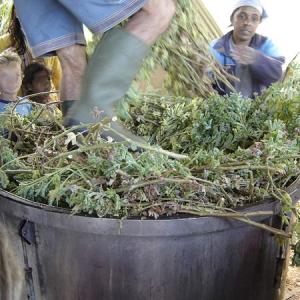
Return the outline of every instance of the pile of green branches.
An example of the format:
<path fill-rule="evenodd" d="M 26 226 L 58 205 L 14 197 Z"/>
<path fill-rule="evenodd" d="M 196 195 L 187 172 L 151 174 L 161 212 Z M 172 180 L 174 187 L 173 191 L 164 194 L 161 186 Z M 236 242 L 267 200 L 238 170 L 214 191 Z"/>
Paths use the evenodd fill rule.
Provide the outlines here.
<path fill-rule="evenodd" d="M 225 189 L 229 197 L 224 197 L 226 206 L 232 206 L 232 202 L 228 198 L 235 199 L 233 206 L 255 201 L 270 196 L 285 201 L 287 196 L 283 190 L 299 176 L 300 88 L 300 80 L 295 76 L 282 83 L 275 84 L 271 87 L 261 96 L 254 100 L 242 98 L 235 94 L 225 97 L 214 95 L 206 99 L 200 98 L 184 98 L 155 95 L 145 95 L 129 102 L 128 107 L 129 114 L 124 123 L 134 132 L 144 137 L 152 143 L 161 145 L 165 149 L 188 155 L 192 159 L 187 164 L 193 176 L 221 184 L 225 182 Z"/>
<path fill-rule="evenodd" d="M 165 36 L 154 46 L 142 72 L 146 76 L 159 64 L 169 73 L 166 85 L 172 96 L 148 95 L 136 95 L 127 105 L 125 124 L 134 131 L 148 140 L 151 144 L 137 144 L 127 139 L 122 143 L 112 143 L 101 138 L 101 132 L 110 130 L 110 120 L 104 120 L 100 123 L 91 125 L 85 124 L 66 130 L 57 116 L 55 110 L 41 104 L 28 116 L 22 117 L 14 113 L 15 105 L 0 116 L 2 131 L 0 138 L 0 187 L 29 200 L 72 209 L 74 213 L 94 216 L 123 218 L 127 217 L 150 218 L 188 214 L 204 216 L 230 217 L 269 230 L 275 234 L 287 235 L 281 231 L 253 222 L 248 218 L 257 215 L 271 215 L 273 212 L 239 213 L 234 209 L 268 198 L 278 199 L 282 204 L 282 220 L 288 222 L 287 214 L 293 207 L 286 188 L 300 179 L 299 151 L 300 117 L 300 89 L 299 78 L 276 84 L 255 100 L 243 99 L 237 95 L 222 98 L 212 91 L 210 74 L 226 82 L 226 75 L 221 71 L 209 52 L 208 44 L 218 33 L 210 28 L 212 22 L 198 0 L 179 0 L 176 16 Z"/>
<path fill-rule="evenodd" d="M 231 217 L 252 224 L 249 214 L 238 213 L 233 209 L 271 197 L 280 200 L 283 208 L 282 215 L 284 221 L 288 221 L 286 213 L 292 209 L 291 199 L 284 189 L 300 177 L 299 152 L 300 104 L 299 100 L 300 83 L 290 81 L 287 83 L 274 85 L 262 96 L 254 100 L 241 99 L 237 94 L 226 98 L 214 96 L 205 100 L 201 99 L 169 98 L 149 94 L 130 104 L 130 118 L 125 122 L 138 132 L 151 137 L 152 145 L 135 144 L 129 140 L 119 143 L 103 140 L 100 133 L 110 130 L 110 120 L 105 120 L 100 123 L 91 125 L 82 125 L 66 130 L 53 112 L 42 105 L 36 109 L 28 116 L 23 118 L 13 112 L 14 107 L 5 113 L 0 114 L 0 121 L 4 129 L 0 141 L 0 187 L 29 200 L 72 209 L 74 213 L 102 217 L 124 217 L 155 218 L 162 216 L 176 216 L 180 214 L 191 214 L 201 216 L 212 216 Z M 272 214 L 272 212 L 258 212 L 253 215 Z M 155 146 L 156 143 L 163 145 L 166 150 Z M 253 223 L 257 226 L 265 228 L 265 225 Z M 267 228 L 273 232 L 278 233 L 275 229 Z"/>
<path fill-rule="evenodd" d="M 300 81 L 290 80 L 284 83 L 279 83 L 271 87 L 261 96 L 254 99 L 245 99 L 237 94 L 223 97 L 218 95 L 213 95 L 207 98 L 188 98 L 148 94 L 129 99 L 126 104 L 127 112 L 125 122 L 126 126 L 139 135 L 144 136 L 152 143 L 161 145 L 165 149 L 182 153 L 195 153 L 199 148 L 207 150 L 222 149 L 228 153 L 233 152 L 239 148 L 246 148 L 263 139 L 265 135 L 274 129 L 281 128 L 291 138 L 296 138 L 300 125 L 300 103 L 299 99 L 300 87 Z"/>
<path fill-rule="evenodd" d="M 7 27 L 9 20 L 11 8 L 13 4 L 12 0 L 2 0 L 0 4 L 0 35 L 6 33 Z"/>

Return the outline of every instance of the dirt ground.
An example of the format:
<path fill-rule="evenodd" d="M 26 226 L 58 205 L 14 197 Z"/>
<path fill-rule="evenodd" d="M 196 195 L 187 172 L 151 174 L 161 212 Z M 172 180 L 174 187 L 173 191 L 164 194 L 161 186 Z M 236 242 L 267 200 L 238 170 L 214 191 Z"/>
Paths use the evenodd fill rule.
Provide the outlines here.
<path fill-rule="evenodd" d="M 300 300 L 300 267 L 290 267 L 288 272 L 287 283 L 286 289 L 285 300 Z"/>

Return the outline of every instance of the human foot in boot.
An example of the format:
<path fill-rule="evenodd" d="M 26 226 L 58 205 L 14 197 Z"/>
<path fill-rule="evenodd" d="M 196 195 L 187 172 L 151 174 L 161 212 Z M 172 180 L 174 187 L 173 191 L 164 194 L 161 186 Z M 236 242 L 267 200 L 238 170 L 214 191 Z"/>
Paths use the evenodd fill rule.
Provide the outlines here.
<path fill-rule="evenodd" d="M 79 102 L 71 108 L 66 117 L 66 120 L 75 120 L 79 123 L 95 123 L 100 121 L 105 118 L 113 120 L 116 115 L 115 108 L 115 104 L 125 95 L 141 66 L 143 60 L 146 56 L 150 47 L 140 39 L 127 31 L 115 28 L 107 32 L 97 46 L 90 60 L 83 80 L 81 97 Z M 124 136 L 129 139 L 138 142 L 145 142 L 142 138 L 135 136 L 118 121 L 111 122 L 112 131 L 107 131 L 107 136 L 111 136 L 116 141 L 121 141 L 125 139 L 120 136 Z M 120 135 L 113 132 L 117 131 Z"/>

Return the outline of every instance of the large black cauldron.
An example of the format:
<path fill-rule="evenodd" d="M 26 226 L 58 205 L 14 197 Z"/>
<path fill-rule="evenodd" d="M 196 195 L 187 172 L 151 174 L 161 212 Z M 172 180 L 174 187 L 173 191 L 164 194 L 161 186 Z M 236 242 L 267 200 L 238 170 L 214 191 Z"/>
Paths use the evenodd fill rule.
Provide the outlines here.
<path fill-rule="evenodd" d="M 0 220 L 6 225 L 15 252 L 26 270 L 26 285 L 28 297 L 24 294 L 24 299 L 47 300 L 182 300 L 275 300 L 279 286 L 284 256 L 276 237 L 267 232 L 239 222 L 210 217 L 163 220 L 127 220 L 101 219 L 69 215 L 69 211 L 31 202 L 0 191 Z M 270 201 L 246 209 L 247 211 L 256 210 L 278 210 L 278 203 Z M 280 225 L 277 217 L 262 217 L 255 220 L 275 226 Z M 293 197 L 296 199 L 300 196 L 294 193 Z"/>

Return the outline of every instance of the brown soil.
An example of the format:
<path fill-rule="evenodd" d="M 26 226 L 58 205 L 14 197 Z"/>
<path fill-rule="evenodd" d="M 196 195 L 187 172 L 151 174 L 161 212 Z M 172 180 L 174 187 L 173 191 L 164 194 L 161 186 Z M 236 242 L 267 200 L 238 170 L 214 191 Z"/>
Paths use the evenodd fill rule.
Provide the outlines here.
<path fill-rule="evenodd" d="M 300 267 L 292 267 L 292 265 L 289 269 L 288 273 L 286 289 L 285 300 L 300 300 Z"/>

